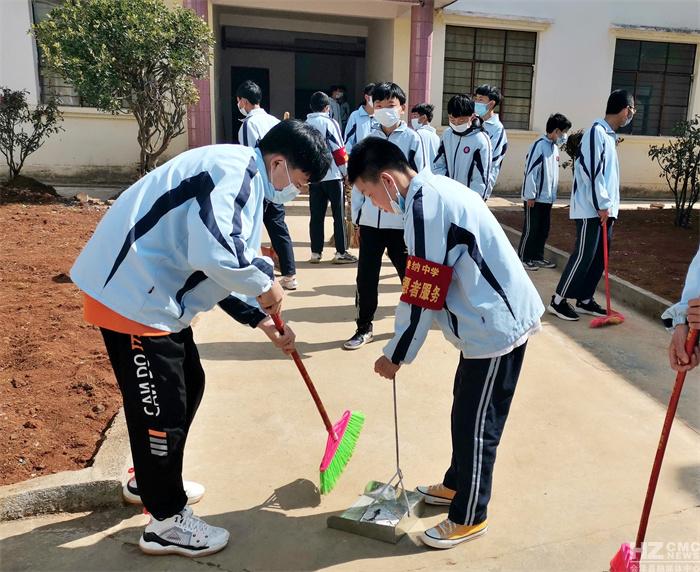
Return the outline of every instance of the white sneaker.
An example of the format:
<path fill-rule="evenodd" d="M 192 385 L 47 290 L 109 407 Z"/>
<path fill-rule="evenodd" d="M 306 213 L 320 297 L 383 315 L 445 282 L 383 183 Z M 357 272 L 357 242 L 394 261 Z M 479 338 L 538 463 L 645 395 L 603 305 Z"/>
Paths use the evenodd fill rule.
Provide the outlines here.
<path fill-rule="evenodd" d="M 187 504 L 195 504 L 201 500 L 205 493 L 205 487 L 198 483 L 191 481 L 183 481 L 183 486 L 188 499 Z M 125 501 L 131 504 L 142 504 L 142 502 L 135 477 L 132 477 L 123 487 L 123 496 Z"/>
<path fill-rule="evenodd" d="M 332 261 L 333 264 L 350 264 L 355 263 L 359 260 L 355 256 L 346 251 L 346 252 L 342 253 L 336 252 Z"/>
<path fill-rule="evenodd" d="M 298 287 L 298 282 L 295 276 L 284 276 L 279 279 L 281 287 L 286 290 L 296 290 Z"/>
<path fill-rule="evenodd" d="M 158 520 L 151 516 L 151 520 L 144 530 L 139 542 L 139 547 L 144 553 L 154 555 L 177 554 L 190 557 L 199 557 L 216 553 L 221 550 L 227 545 L 229 538 L 229 532 L 223 528 L 211 526 L 201 519 L 193 515 L 192 509 L 186 506 L 183 510 L 171 517 L 162 520 Z"/>
<path fill-rule="evenodd" d="M 321 261 L 322 255 L 319 253 L 315 253 L 313 251 L 309 260 L 309 263 L 314 264 L 319 264 Z"/>

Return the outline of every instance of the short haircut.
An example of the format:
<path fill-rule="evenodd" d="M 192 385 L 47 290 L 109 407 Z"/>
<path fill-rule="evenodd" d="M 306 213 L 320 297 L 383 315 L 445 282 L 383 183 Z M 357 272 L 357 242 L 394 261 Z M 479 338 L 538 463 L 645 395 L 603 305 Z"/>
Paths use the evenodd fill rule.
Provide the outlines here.
<path fill-rule="evenodd" d="M 495 86 L 487 84 L 483 84 L 475 89 L 475 95 L 479 95 L 488 97 L 488 99 L 495 102 L 495 106 L 499 105 L 502 99 L 502 94 L 500 90 Z"/>
<path fill-rule="evenodd" d="M 447 108 L 448 114 L 454 117 L 459 117 L 470 116 L 474 114 L 474 103 L 468 95 L 464 94 L 460 94 L 452 97 L 448 102 Z"/>
<path fill-rule="evenodd" d="M 330 166 L 331 157 L 327 152 L 326 143 L 319 131 L 310 125 L 296 119 L 291 119 L 282 121 L 270 129 L 264 137 L 259 141 L 258 145 L 262 154 L 266 155 L 279 153 L 287 159 L 290 168 L 299 169 L 308 175 L 310 182 L 318 182 L 324 177 Z"/>
<path fill-rule="evenodd" d="M 400 86 L 392 82 L 384 82 L 376 85 L 372 93 L 372 97 L 375 102 L 380 101 L 389 100 L 395 98 L 399 101 L 401 105 L 405 104 L 407 99 L 404 91 Z"/>
<path fill-rule="evenodd" d="M 376 85 L 375 83 L 369 83 L 364 87 L 363 91 L 363 95 L 367 95 L 372 96 L 374 90 Z"/>
<path fill-rule="evenodd" d="M 546 132 L 551 133 L 557 129 L 564 131 L 570 129 L 572 125 L 570 121 L 564 115 L 559 113 L 556 113 L 549 116 L 546 125 Z"/>
<path fill-rule="evenodd" d="M 428 121 L 432 121 L 434 109 L 434 105 L 427 103 L 421 103 L 416 105 L 411 109 L 411 113 L 417 113 L 420 115 L 426 115 Z"/>
<path fill-rule="evenodd" d="M 629 106 L 633 106 L 634 102 L 634 99 L 631 93 L 626 90 L 615 90 L 610 95 L 607 101 L 606 114 L 616 114 Z"/>
<path fill-rule="evenodd" d="M 348 178 L 351 185 L 360 178 L 369 182 L 377 182 L 381 172 L 391 169 L 408 173 L 410 166 L 402 150 L 395 144 L 377 137 L 368 137 L 353 146 L 348 165 Z"/>
<path fill-rule="evenodd" d="M 262 98 L 262 92 L 260 87 L 254 82 L 249 79 L 238 86 L 236 93 L 237 97 L 246 99 L 253 105 L 259 105 Z"/>
<path fill-rule="evenodd" d="M 332 99 L 325 93 L 320 91 L 316 91 L 311 97 L 310 102 L 310 109 L 314 112 L 322 112 L 326 107 L 330 105 Z"/>

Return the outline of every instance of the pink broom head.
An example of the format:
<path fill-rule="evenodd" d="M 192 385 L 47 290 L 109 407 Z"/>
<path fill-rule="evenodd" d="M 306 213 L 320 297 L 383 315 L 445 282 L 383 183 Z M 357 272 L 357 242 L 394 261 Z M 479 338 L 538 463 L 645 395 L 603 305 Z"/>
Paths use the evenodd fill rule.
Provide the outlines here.
<path fill-rule="evenodd" d="M 598 328 L 607 326 L 612 325 L 617 325 L 622 324 L 625 320 L 624 315 L 617 311 L 611 310 L 610 314 L 602 317 L 598 317 L 591 320 L 590 325 L 591 328 Z"/>
<path fill-rule="evenodd" d="M 351 413 L 348 409 L 343 415 L 339 421 L 333 426 L 333 433 L 329 434 L 326 447 L 325 453 L 320 466 L 320 471 L 322 472 L 327 470 L 333 459 L 341 442 L 346 429 L 351 417 Z"/>
<path fill-rule="evenodd" d="M 639 572 L 639 561 L 637 557 L 635 549 L 628 543 L 623 544 L 610 562 L 610 572 Z"/>

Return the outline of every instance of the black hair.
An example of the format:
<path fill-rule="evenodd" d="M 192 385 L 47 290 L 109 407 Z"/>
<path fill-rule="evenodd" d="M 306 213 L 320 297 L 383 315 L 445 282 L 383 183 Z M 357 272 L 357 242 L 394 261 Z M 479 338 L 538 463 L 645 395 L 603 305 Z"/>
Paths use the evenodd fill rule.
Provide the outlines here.
<path fill-rule="evenodd" d="M 364 87 L 363 91 L 363 95 L 367 95 L 372 96 L 376 85 L 375 83 L 369 83 Z"/>
<path fill-rule="evenodd" d="M 420 115 L 425 115 L 430 123 L 433 119 L 434 105 L 427 103 L 421 103 L 416 105 L 411 109 L 411 113 L 417 113 Z"/>
<path fill-rule="evenodd" d="M 330 166 L 331 157 L 327 152 L 326 143 L 320 132 L 307 123 L 293 119 L 282 121 L 270 129 L 264 137 L 259 141 L 258 145 L 262 154 L 266 155 L 278 153 L 282 155 L 287 159 L 289 168 L 301 169 L 309 178 L 309 182 L 319 182 L 326 174 Z"/>
<path fill-rule="evenodd" d="M 390 169 L 408 173 L 410 168 L 409 164 L 402 150 L 395 144 L 377 137 L 368 137 L 353 146 L 348 165 L 348 179 L 351 185 L 359 178 L 369 182 L 375 182 L 379 180 L 380 173 Z"/>
<path fill-rule="evenodd" d="M 495 106 L 494 107 L 499 105 L 502 99 L 502 94 L 500 90 L 495 86 L 484 84 L 476 88 L 475 95 L 479 95 L 488 97 L 488 99 L 495 102 Z"/>
<path fill-rule="evenodd" d="M 375 86 L 372 95 L 374 102 L 388 100 L 396 98 L 402 106 L 405 104 L 407 99 L 404 91 L 400 86 L 392 82 L 383 82 Z"/>
<path fill-rule="evenodd" d="M 610 95 L 607 101 L 606 114 L 612 115 L 620 112 L 629 106 L 634 106 L 634 99 L 632 94 L 626 90 L 615 90 Z"/>
<path fill-rule="evenodd" d="M 460 94 L 452 97 L 448 102 L 447 108 L 448 114 L 454 117 L 462 117 L 474 115 L 474 109 L 475 109 L 473 100 L 467 94 Z"/>
<path fill-rule="evenodd" d="M 236 93 L 237 97 L 246 99 L 253 105 L 259 105 L 262 98 L 262 92 L 260 87 L 254 82 L 249 79 L 238 86 Z"/>
<path fill-rule="evenodd" d="M 322 112 L 326 107 L 330 105 L 331 101 L 330 97 L 325 93 L 320 91 L 316 91 L 311 97 L 310 102 L 310 107 L 311 111 L 316 112 Z"/>
<path fill-rule="evenodd" d="M 546 132 L 551 133 L 557 129 L 563 131 L 567 130 L 571 128 L 572 124 L 564 115 L 559 113 L 556 113 L 549 116 L 546 125 Z"/>

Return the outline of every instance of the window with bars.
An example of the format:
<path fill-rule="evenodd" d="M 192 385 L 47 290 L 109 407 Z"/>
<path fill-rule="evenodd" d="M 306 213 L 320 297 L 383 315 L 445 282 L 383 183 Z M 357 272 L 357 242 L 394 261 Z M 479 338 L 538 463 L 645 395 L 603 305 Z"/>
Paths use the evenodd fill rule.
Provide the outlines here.
<path fill-rule="evenodd" d="M 78 92 L 68 81 L 58 74 L 49 70 L 45 64 L 41 51 L 37 45 L 38 61 L 38 67 L 40 94 L 41 101 L 45 103 L 51 100 L 55 99 L 63 106 L 83 106 Z M 33 18 L 35 23 L 41 22 L 52 9 L 62 3 L 62 0 L 32 0 Z"/>
<path fill-rule="evenodd" d="M 465 93 L 472 94 L 478 85 L 489 84 L 500 87 L 503 97 L 498 113 L 506 128 L 515 129 L 529 129 L 536 44 L 536 33 L 530 32 L 451 26 L 446 26 L 446 33 L 443 93 L 443 110 L 442 123 L 447 125 L 447 103 L 452 96 Z"/>
<path fill-rule="evenodd" d="M 612 84 L 612 90 L 625 89 L 633 93 L 637 112 L 633 121 L 628 127 L 621 129 L 620 133 L 640 135 L 671 135 L 677 122 L 687 118 L 689 101 L 695 64 L 696 45 L 617 39 L 616 44 Z"/>

